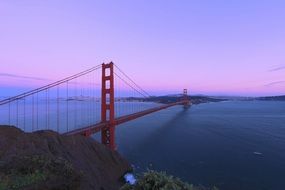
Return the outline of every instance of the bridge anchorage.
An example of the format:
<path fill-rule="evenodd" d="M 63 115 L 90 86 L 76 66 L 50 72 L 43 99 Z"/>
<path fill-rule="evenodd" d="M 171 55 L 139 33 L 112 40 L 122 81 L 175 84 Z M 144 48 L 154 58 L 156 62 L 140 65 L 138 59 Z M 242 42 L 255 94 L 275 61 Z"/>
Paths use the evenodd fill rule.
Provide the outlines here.
<path fill-rule="evenodd" d="M 107 64 L 102 64 L 66 78 L 42 87 L 21 94 L 16 96 L 0 100 L 0 124 L 7 125 L 14 125 L 27 132 L 49 129 L 65 135 L 72 135 L 79 134 L 88 137 L 97 132 L 101 132 L 101 142 L 113 150 L 116 150 L 115 137 L 115 129 L 118 125 L 161 110 L 177 105 L 181 105 L 186 109 L 190 107 L 191 103 L 186 89 L 184 89 L 181 99 L 176 102 L 165 104 L 154 104 L 144 101 L 151 96 L 138 85 L 114 63 L 111 62 Z M 131 93 L 127 92 L 127 88 L 131 90 Z M 81 79 L 83 83 L 79 85 Z M 98 81 L 95 79 L 98 75 Z"/>

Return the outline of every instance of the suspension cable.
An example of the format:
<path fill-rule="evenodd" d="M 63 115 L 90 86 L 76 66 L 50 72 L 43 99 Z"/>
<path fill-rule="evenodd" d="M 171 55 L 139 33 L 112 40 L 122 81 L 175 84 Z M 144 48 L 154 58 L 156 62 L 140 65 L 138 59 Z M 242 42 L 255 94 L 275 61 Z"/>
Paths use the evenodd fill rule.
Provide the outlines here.
<path fill-rule="evenodd" d="M 135 82 L 133 82 L 135 81 L 131 79 L 126 73 L 121 70 L 123 69 L 121 69 L 115 64 L 114 64 L 117 69 L 127 78 L 138 88 L 147 96 L 149 97 L 152 95 L 150 95 L 144 90 Z"/>
<path fill-rule="evenodd" d="M 113 73 L 127 85 L 137 92 L 145 98 L 148 98 L 148 96 L 146 96 L 146 95 L 142 93 L 134 87 L 121 77 L 115 72 Z"/>
<path fill-rule="evenodd" d="M 10 102 L 12 102 L 18 99 L 21 99 L 34 94 L 48 89 L 61 84 L 69 81 L 79 77 L 85 75 L 98 69 L 101 67 L 101 64 L 96 66 L 81 72 L 71 76 L 55 82 L 44 86 L 27 92 L 21 94 L 16 96 L 5 99 L 0 101 L 0 105 L 2 105 L 6 104 Z"/>

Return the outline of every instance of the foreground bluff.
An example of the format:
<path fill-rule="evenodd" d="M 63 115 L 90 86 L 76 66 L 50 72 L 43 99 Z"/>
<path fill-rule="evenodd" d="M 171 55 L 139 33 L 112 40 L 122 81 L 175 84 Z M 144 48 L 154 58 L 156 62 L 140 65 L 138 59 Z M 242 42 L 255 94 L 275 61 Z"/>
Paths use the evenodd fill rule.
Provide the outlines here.
<path fill-rule="evenodd" d="M 118 153 L 110 150 L 106 147 L 91 138 L 87 138 L 79 135 L 71 136 L 60 135 L 51 131 L 41 131 L 30 133 L 26 133 L 14 127 L 8 126 L 0 126 L 0 189 L 23 189 L 27 190 L 38 189 L 42 190 L 47 189 L 67 190 L 72 189 L 77 190 L 118 190 L 122 184 L 122 177 L 124 173 L 130 170 L 130 166 L 127 161 L 122 158 Z"/>

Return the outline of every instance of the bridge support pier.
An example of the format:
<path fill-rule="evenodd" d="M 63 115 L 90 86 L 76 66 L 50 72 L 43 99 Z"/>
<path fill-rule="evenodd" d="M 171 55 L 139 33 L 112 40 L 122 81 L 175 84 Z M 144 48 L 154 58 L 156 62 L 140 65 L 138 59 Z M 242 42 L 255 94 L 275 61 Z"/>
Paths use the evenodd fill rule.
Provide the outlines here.
<path fill-rule="evenodd" d="M 107 122 L 108 124 L 106 127 L 101 130 L 101 140 L 103 144 L 104 144 L 113 150 L 117 149 L 116 148 L 115 141 L 115 124 L 114 97 L 114 78 L 113 63 L 111 62 L 108 64 L 102 64 L 102 79 L 101 100 L 102 98 L 101 105 L 101 122 Z"/>

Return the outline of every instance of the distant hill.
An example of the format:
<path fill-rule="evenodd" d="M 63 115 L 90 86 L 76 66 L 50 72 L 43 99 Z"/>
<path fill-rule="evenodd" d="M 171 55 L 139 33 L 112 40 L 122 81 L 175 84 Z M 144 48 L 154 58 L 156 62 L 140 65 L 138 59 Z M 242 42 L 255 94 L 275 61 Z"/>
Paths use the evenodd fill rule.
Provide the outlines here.
<path fill-rule="evenodd" d="M 175 102 L 180 101 L 182 97 L 180 96 L 153 96 L 155 97 L 150 97 L 145 100 L 146 101 L 162 103 L 171 103 Z M 214 98 L 203 96 L 189 96 L 187 97 L 191 100 L 192 104 L 196 104 L 210 102 L 218 102 L 228 100 L 226 99 L 222 99 Z"/>
<path fill-rule="evenodd" d="M 283 96 L 274 96 L 260 97 L 254 99 L 258 100 L 273 101 L 285 101 L 285 95 L 281 95 Z"/>

